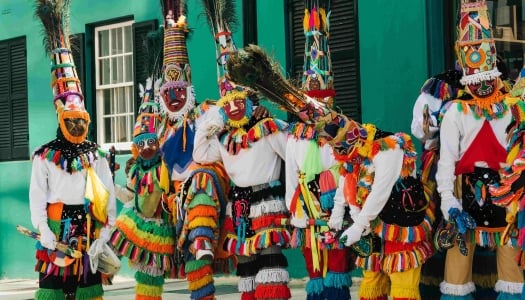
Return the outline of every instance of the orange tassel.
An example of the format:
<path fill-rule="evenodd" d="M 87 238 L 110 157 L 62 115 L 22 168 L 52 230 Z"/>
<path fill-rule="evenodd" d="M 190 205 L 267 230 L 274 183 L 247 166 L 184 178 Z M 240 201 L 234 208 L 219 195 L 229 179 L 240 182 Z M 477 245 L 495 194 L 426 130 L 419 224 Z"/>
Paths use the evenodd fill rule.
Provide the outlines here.
<path fill-rule="evenodd" d="M 191 221 L 198 217 L 210 217 L 216 220 L 218 219 L 217 212 L 217 208 L 212 206 L 204 205 L 199 205 L 195 207 L 188 210 L 188 221 Z"/>
<path fill-rule="evenodd" d="M 190 272 L 186 274 L 187 278 L 187 281 L 195 281 L 200 279 L 206 275 L 213 274 L 213 270 L 211 265 L 205 265 L 204 267 L 194 271 Z"/>
<path fill-rule="evenodd" d="M 359 206 L 361 205 L 358 205 L 356 196 L 357 194 L 357 177 L 354 171 L 353 173 L 348 173 L 345 177 L 345 182 L 343 191 L 344 197 L 349 205 Z"/>

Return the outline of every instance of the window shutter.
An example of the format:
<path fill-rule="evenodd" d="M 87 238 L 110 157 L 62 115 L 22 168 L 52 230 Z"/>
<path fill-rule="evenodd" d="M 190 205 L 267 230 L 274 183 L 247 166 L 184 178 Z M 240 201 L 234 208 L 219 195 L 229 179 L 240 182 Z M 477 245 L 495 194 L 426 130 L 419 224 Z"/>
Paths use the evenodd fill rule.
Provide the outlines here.
<path fill-rule="evenodd" d="M 9 73 L 10 75 L 9 42 L 0 43 L 0 65 L 5 67 L 0 68 L 0 140 L 0 161 L 8 160 L 11 159 L 11 151 L 12 145 L 11 132 L 12 126 L 11 117 L 10 90 L 9 92 L 10 84 L 10 80 Z"/>
<path fill-rule="evenodd" d="M 257 0 L 243 0 L 242 4 L 243 16 L 242 20 L 243 24 L 243 38 L 244 46 L 251 44 L 257 44 L 258 39 L 257 38 Z"/>
<path fill-rule="evenodd" d="M 332 62 L 332 70 L 334 74 L 334 81 L 336 93 L 335 100 L 335 105 L 347 116 L 359 122 L 361 121 L 360 87 L 359 72 L 358 38 L 356 0 L 331 0 L 330 35 L 329 43 Z M 305 41 L 303 29 L 304 5 L 304 0 L 293 0 L 288 8 L 290 29 L 288 34 L 290 35 L 290 63 L 289 73 L 292 74 L 294 80 L 301 80 L 301 75 L 303 70 L 304 54 L 304 45 Z"/>
<path fill-rule="evenodd" d="M 25 37 L 0 43 L 0 63 L 5 67 L 0 70 L 0 104 L 2 108 L 0 112 L 0 161 L 28 159 L 29 155 L 28 107 L 27 90 L 27 70 L 26 47 L 26 42 Z"/>
<path fill-rule="evenodd" d="M 84 95 L 86 94 L 85 88 L 86 84 L 85 83 L 85 53 L 84 49 L 85 49 L 84 45 L 85 35 L 84 33 L 79 33 L 70 36 L 70 44 L 76 71 L 79 78 Z"/>
<path fill-rule="evenodd" d="M 134 23 L 132 27 L 134 41 L 133 42 L 134 64 L 134 73 L 135 91 L 134 96 L 135 94 L 135 111 L 138 111 L 138 107 L 140 103 L 139 91 L 138 84 L 140 83 L 144 84 L 149 75 L 144 67 L 148 54 L 144 46 L 148 33 L 151 31 L 157 30 L 158 26 L 157 20 L 150 20 L 148 21 Z"/>

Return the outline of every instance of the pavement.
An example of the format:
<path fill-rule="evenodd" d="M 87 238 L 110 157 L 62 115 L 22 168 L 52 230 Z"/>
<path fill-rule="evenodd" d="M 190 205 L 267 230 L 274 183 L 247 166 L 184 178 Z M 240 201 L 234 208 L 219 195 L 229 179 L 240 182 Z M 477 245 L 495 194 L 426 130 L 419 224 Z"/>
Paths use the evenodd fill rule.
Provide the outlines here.
<path fill-rule="evenodd" d="M 34 299 L 34 294 L 38 284 L 36 280 L 20 279 L 4 279 L 0 281 L 0 299 L 5 300 L 22 300 Z M 112 285 L 104 286 L 104 300 L 128 300 L 134 298 L 134 279 L 130 277 L 125 277 L 115 276 Z M 237 282 L 238 278 L 234 276 L 215 277 L 216 293 L 216 300 L 227 300 L 240 299 L 240 293 L 237 292 Z M 189 299 L 190 294 L 187 288 L 187 282 L 184 280 L 166 280 L 163 293 L 163 299 Z M 293 300 L 306 299 L 305 287 L 308 279 L 292 279 L 289 284 Z M 357 292 L 360 278 L 355 278 L 350 291 L 352 299 L 357 299 Z"/>

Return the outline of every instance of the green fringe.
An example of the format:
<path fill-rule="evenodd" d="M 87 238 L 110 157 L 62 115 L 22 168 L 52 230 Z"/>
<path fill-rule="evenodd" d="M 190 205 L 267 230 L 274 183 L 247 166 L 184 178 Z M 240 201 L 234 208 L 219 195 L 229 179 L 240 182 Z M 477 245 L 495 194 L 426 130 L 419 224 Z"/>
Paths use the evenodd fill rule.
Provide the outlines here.
<path fill-rule="evenodd" d="M 137 271 L 134 276 L 136 281 L 139 283 L 146 285 L 155 286 L 161 286 L 164 284 L 165 280 L 164 281 L 164 276 L 152 276 L 146 273 L 141 272 Z"/>
<path fill-rule="evenodd" d="M 146 232 L 163 238 L 175 236 L 175 227 L 167 223 L 160 225 L 155 222 L 149 221 L 150 222 L 145 221 L 140 217 L 136 213 L 132 208 L 124 208 L 121 214 L 125 214 L 129 219 L 131 219 L 142 232 Z"/>
<path fill-rule="evenodd" d="M 96 284 L 91 286 L 80 288 L 82 287 L 77 288 L 75 300 L 90 300 L 94 298 L 102 297 L 104 293 L 102 286 L 102 284 Z"/>
<path fill-rule="evenodd" d="M 47 289 L 39 288 L 35 293 L 35 300 L 49 300 L 64 299 L 65 295 L 61 289 Z"/>
<path fill-rule="evenodd" d="M 200 269 L 206 266 L 211 264 L 211 262 L 207 260 L 192 260 L 194 261 L 190 261 L 186 262 L 185 267 L 185 272 L 186 274 Z"/>
<path fill-rule="evenodd" d="M 212 200 L 210 196 L 204 193 L 199 193 L 194 196 L 194 197 L 190 202 L 188 206 L 188 208 L 193 208 L 199 205 L 217 206 L 217 203 Z"/>

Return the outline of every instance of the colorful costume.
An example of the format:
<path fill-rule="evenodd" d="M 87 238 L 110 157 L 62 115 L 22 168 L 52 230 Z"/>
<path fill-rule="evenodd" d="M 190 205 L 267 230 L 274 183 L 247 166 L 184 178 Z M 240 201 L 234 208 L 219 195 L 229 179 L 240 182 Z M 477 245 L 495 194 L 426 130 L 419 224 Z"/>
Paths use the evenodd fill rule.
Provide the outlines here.
<path fill-rule="evenodd" d="M 509 98 L 505 99 L 509 102 L 513 118 L 511 124 L 508 128 L 508 135 L 507 139 L 509 142 L 507 149 L 508 153 L 506 166 L 500 170 L 501 182 L 492 186 L 489 190 L 493 197 L 492 199 L 495 204 L 507 208 L 507 227 L 504 233 L 503 239 L 513 238 L 517 238 L 517 244 L 521 248 L 521 252 L 517 260 L 518 264 L 522 269 L 525 264 L 525 241 L 525 212 L 523 202 L 524 197 L 525 173 L 523 174 L 525 153 L 524 138 L 523 138 L 525 119 L 525 105 L 524 101 L 525 91 L 525 69 L 522 69 L 519 80 L 510 92 Z"/>
<path fill-rule="evenodd" d="M 286 258 L 280 250 L 289 246 L 290 234 L 285 226 L 288 217 L 284 197 L 285 190 L 280 178 L 282 160 L 285 156 L 286 138 L 286 123 L 277 119 L 268 118 L 257 121 L 252 116 L 252 104 L 245 92 L 235 89 L 223 96 L 217 104 L 220 108 L 220 115 L 210 116 L 197 127 L 193 157 L 197 161 L 204 163 L 222 161 L 233 185 L 229 194 L 230 201 L 226 211 L 227 217 L 226 227 L 232 231 L 227 237 L 223 247 L 238 257 L 237 274 L 240 278 L 238 285 L 242 300 L 257 299 L 287 299 L 291 297 L 287 284 L 289 280 Z M 227 125 L 223 130 L 225 121 Z"/>
<path fill-rule="evenodd" d="M 209 102 L 204 102 L 195 108 L 195 95 L 191 79 L 191 71 L 186 46 L 186 38 L 188 31 L 185 15 L 186 6 L 184 1 L 167 0 L 163 2 L 163 13 L 165 17 L 163 83 L 160 89 L 161 106 L 165 115 L 159 132 L 163 164 L 162 177 L 162 185 L 168 196 L 170 205 L 177 224 L 176 228 L 177 260 L 183 265 L 178 277 L 187 276 L 191 299 L 214 299 L 215 288 L 213 280 L 213 273 L 230 273 L 235 267 L 234 258 L 220 248 L 221 228 L 223 224 L 228 192 L 228 178 L 220 163 L 202 165 L 193 161 L 194 138 L 196 127 L 209 111 L 216 111 L 217 107 Z"/>
<path fill-rule="evenodd" d="M 105 152 L 100 149 L 96 143 L 86 140 L 90 117 L 84 106 L 84 100 L 70 49 L 68 27 L 69 1 L 37 1 L 36 14 L 42 21 L 46 34 L 46 50 L 51 57 L 53 101 L 57 113 L 59 125 L 56 139 L 36 149 L 33 155 L 33 164 L 29 191 L 31 219 L 33 226 L 39 230 L 40 236 L 36 254 L 37 262 L 35 269 L 39 274 L 39 287 L 35 295 L 35 299 L 103 299 L 102 276 L 99 270 L 99 256 L 109 238 L 109 232 L 115 221 L 116 207 L 112 176 Z M 81 258 L 72 258 L 55 249 L 56 242 L 61 242 L 82 253 Z"/>
<path fill-rule="evenodd" d="M 335 238 L 336 233 L 330 230 L 327 223 L 332 212 L 334 197 L 339 177 L 339 166 L 334 157 L 332 148 L 316 130 L 314 125 L 298 121 L 290 124 L 290 135 L 287 142 L 286 157 L 286 203 L 291 215 L 290 223 L 294 227 L 291 246 L 301 248 L 305 259 L 309 280 L 306 287 L 307 299 L 335 299 L 345 300 L 350 298 L 349 288 L 351 284 L 350 271 L 354 263 L 351 250 Z M 331 13 L 330 1 L 305 1 L 305 60 L 302 81 L 302 89 L 306 94 L 331 107 L 335 93 L 328 41 L 329 37 L 328 26 Z"/>
<path fill-rule="evenodd" d="M 439 127 L 442 115 L 440 110 L 445 109 L 450 100 L 456 99 L 463 87 L 459 81 L 462 75 L 462 71 L 454 70 L 448 71 L 438 74 L 426 80 L 421 89 L 421 93 L 414 104 L 411 128 L 413 135 L 420 140 L 423 146 L 421 157 L 421 180 L 425 189 L 425 195 L 429 201 L 435 216 L 434 231 L 442 224 L 442 217 L 440 209 L 440 199 L 436 187 L 435 175 L 439 158 Z M 473 281 L 476 287 L 475 299 L 486 299 L 497 297 L 493 289 L 497 279 L 496 257 L 495 252 L 490 249 L 477 247 L 474 254 L 473 275 Z M 443 281 L 446 251 L 436 251 L 434 255 L 423 264 L 420 287 L 422 299 L 439 299 L 441 295 L 439 284 Z"/>
<path fill-rule="evenodd" d="M 418 287 L 421 266 L 432 253 L 430 242 L 431 224 L 427 212 L 427 204 L 420 181 L 414 177 L 416 154 L 409 136 L 402 133 L 394 134 L 386 133 L 376 129 L 373 125 L 361 125 L 330 109 L 294 88 L 276 72 L 268 58 L 262 50 L 255 46 L 250 46 L 231 57 L 227 65 L 232 79 L 242 84 L 261 92 L 271 100 L 299 116 L 303 121 L 316 124 L 321 134 L 327 138 L 333 147 L 336 158 L 344 163 L 344 170 L 336 194 L 329 225 L 336 230 L 343 226 L 342 212 L 349 203 L 354 224 L 342 233 L 341 237 L 346 239 L 345 244 L 354 248 L 361 256 L 357 258 L 356 264 L 364 269 L 364 276 L 359 292 L 361 299 L 386 299 L 390 287 L 390 295 L 395 299 L 420 299 Z"/>
<path fill-rule="evenodd" d="M 452 101 L 444 113 L 440 128 L 440 155 L 436 177 L 438 191 L 441 198 L 441 210 L 446 221 L 450 222 L 445 229 L 438 231 L 437 242 L 442 248 L 448 248 L 445 267 L 444 280 L 439 287 L 443 295 L 441 299 L 471 299 L 475 288 L 472 278 L 472 259 L 475 245 L 496 249 L 498 277 L 495 288 L 499 294 L 498 299 L 520 299 L 523 283 L 523 274 L 514 261 L 520 250 L 514 247 L 515 239 L 506 240 L 501 238 L 507 225 L 505 208 L 496 207 L 488 191 L 488 187 L 500 180 L 498 171 L 506 159 L 505 142 L 505 131 L 510 122 L 511 115 L 505 100 L 507 94 L 496 65 L 496 51 L 485 1 L 484 2 L 462 3 L 457 25 L 458 35 L 456 50 L 459 64 L 463 72 L 461 83 L 465 85 L 465 94 Z"/>
<path fill-rule="evenodd" d="M 135 271 L 136 289 L 136 299 L 161 299 L 165 277 L 170 277 L 176 266 L 174 261 L 175 245 L 175 227 L 167 204 L 163 202 L 163 192 L 160 186 L 161 161 L 157 133 L 157 128 L 161 118 L 159 112 L 159 105 L 155 100 L 152 78 L 148 78 L 145 88 L 140 86 L 143 100 L 134 129 L 132 151 L 135 162 L 131 167 L 128 173 L 128 180 L 125 188 L 117 188 L 117 197 L 125 204 L 116 221 L 116 226 L 111 238 L 111 243 L 120 255 L 125 256 L 129 259 L 130 265 Z"/>

